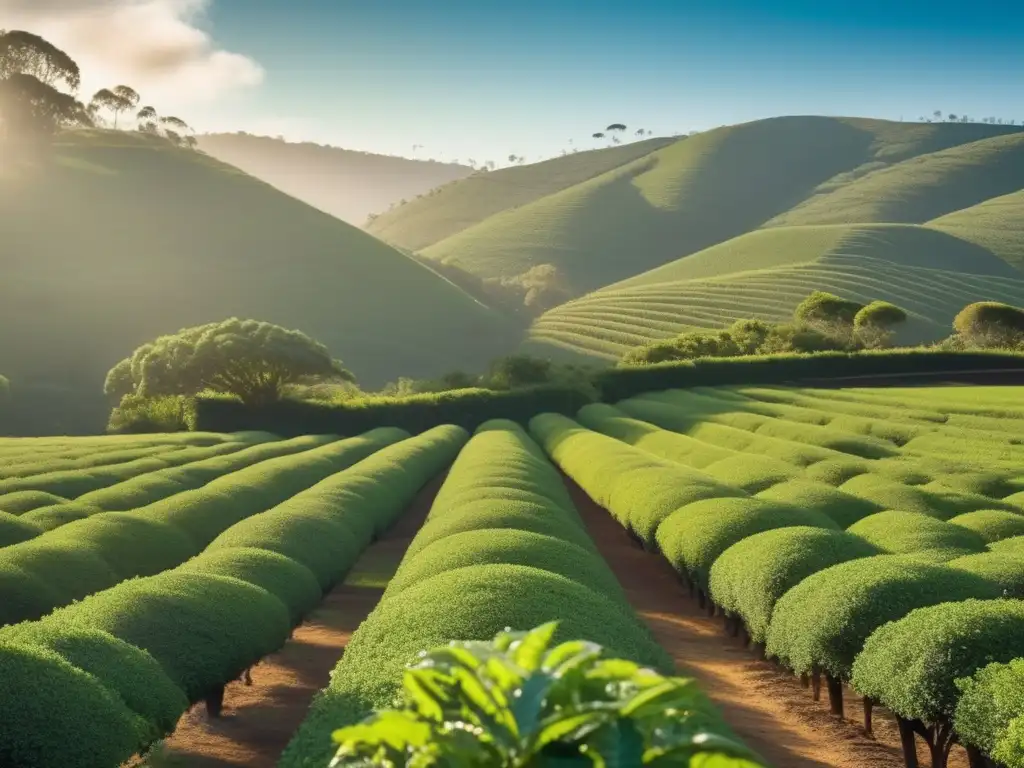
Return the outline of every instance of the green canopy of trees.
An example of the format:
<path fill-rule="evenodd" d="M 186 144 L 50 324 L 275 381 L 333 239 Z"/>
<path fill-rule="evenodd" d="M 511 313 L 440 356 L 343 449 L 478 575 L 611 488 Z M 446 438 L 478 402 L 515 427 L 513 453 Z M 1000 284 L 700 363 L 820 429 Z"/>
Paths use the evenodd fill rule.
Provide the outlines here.
<path fill-rule="evenodd" d="M 205 389 L 235 395 L 247 404 L 259 405 L 279 400 L 284 385 L 312 378 L 354 381 L 354 376 L 332 358 L 326 347 L 299 331 L 289 330 L 267 322 L 232 318 L 227 320 L 186 329 L 140 346 L 131 356 L 121 361 L 108 372 L 104 388 L 106 394 L 119 400 L 128 394 L 146 397 L 195 394 Z"/>

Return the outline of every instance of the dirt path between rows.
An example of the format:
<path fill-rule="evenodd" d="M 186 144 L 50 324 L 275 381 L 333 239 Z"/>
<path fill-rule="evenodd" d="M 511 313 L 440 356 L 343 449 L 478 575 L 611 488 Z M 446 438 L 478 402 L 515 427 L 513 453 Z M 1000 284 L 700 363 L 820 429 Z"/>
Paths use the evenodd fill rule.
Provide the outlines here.
<path fill-rule="evenodd" d="M 830 715 L 825 693 L 817 703 L 797 678 L 764 661 L 758 661 L 750 650 L 724 632 L 722 618 L 708 618 L 663 556 L 645 551 L 610 514 L 590 499 L 576 484 L 566 478 L 566 484 L 592 539 L 618 579 L 635 611 L 650 627 L 657 641 L 671 654 L 681 672 L 697 679 L 739 736 L 775 768 L 904 768 L 898 731 L 891 717 L 879 707 L 874 713 L 875 738 L 865 736 L 860 726 L 861 699 L 846 692 L 847 721 Z M 950 768 L 966 768 L 966 761 L 960 753 L 950 758 Z M 931 765 L 923 742 L 918 748 L 923 765 Z"/>
<path fill-rule="evenodd" d="M 444 478 L 444 473 L 426 486 L 398 522 L 366 550 L 343 582 L 326 595 L 319 608 L 297 629 L 283 648 L 253 668 L 251 687 L 235 681 L 227 687 L 221 718 L 211 720 L 201 704 L 181 717 L 176 730 L 144 763 L 151 768 L 273 768 L 305 716 L 313 696 L 325 687 L 353 632 L 377 605 L 387 583 L 424 520 Z"/>

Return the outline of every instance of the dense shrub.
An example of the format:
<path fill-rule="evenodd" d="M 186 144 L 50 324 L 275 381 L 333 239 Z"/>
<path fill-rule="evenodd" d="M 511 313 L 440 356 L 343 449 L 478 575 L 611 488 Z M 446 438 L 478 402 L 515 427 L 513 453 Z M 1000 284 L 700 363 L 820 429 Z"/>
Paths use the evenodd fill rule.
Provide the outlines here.
<path fill-rule="evenodd" d="M 196 418 L 194 400 L 191 396 L 181 395 L 165 395 L 149 397 L 133 393 L 124 395 L 117 406 L 112 409 L 107 426 L 107 431 L 112 434 L 171 433 L 188 431 L 196 429 Z"/>
<path fill-rule="evenodd" d="M 891 554 L 906 554 L 937 550 L 955 552 L 965 555 L 986 551 L 985 539 L 975 532 L 923 514 L 911 512 L 885 511 L 868 516 L 849 527 L 847 531 L 858 536 L 877 547 L 883 552 Z"/>
<path fill-rule="evenodd" d="M 982 577 L 999 587 L 1003 596 L 1024 599 L 1024 558 L 997 551 L 992 551 L 963 556 L 949 560 L 946 565 Z"/>
<path fill-rule="evenodd" d="M 593 499 L 648 544 L 654 544 L 657 527 L 670 514 L 686 504 L 704 499 L 746 495 L 742 490 L 725 485 L 701 471 L 665 460 L 601 434 L 582 428 L 576 421 L 554 414 L 541 414 L 530 421 L 530 431 L 560 468 Z"/>
<path fill-rule="evenodd" d="M 524 424 L 535 414 L 548 411 L 571 415 L 593 398 L 576 387 L 544 386 L 504 391 L 479 389 L 459 390 L 401 398 L 368 398 L 347 403 L 327 404 L 286 400 L 258 407 L 244 405 L 240 402 L 201 397 L 196 400 L 198 428 L 231 432 L 237 429 L 262 429 L 285 436 L 330 432 L 345 435 L 355 434 L 378 426 L 391 426 L 417 433 L 442 424 L 454 424 L 471 431 L 490 419 L 507 418 Z"/>
<path fill-rule="evenodd" d="M 837 679 L 848 680 L 853 662 L 868 637 L 881 625 L 903 617 L 913 609 L 951 600 L 998 598 L 1001 591 L 988 580 L 951 568 L 916 561 L 905 556 L 880 555 L 837 564 L 811 575 L 787 592 L 776 604 L 767 637 L 767 652 L 800 674 L 820 670 Z"/>
<path fill-rule="evenodd" d="M 794 317 L 797 321 L 809 324 L 814 323 L 851 325 L 859 312 L 866 308 L 861 303 L 844 299 L 830 293 L 816 290 L 800 303 L 794 311 Z"/>
<path fill-rule="evenodd" d="M 657 528 L 656 539 L 661 551 L 677 571 L 685 574 L 700 587 L 707 589 L 711 568 L 720 555 L 734 544 L 752 535 L 773 529 L 794 526 L 807 526 L 837 530 L 837 526 L 830 518 L 819 512 L 753 498 L 715 498 L 695 502 L 682 507 L 665 518 Z"/>
<path fill-rule="evenodd" d="M 175 572 L 148 578 L 130 580 L 57 611 L 42 620 L 47 625 L 101 629 L 151 654 L 191 702 L 202 699 L 281 646 L 289 636 L 291 629 L 288 612 L 283 603 L 267 591 L 235 578 L 196 573 Z"/>
<path fill-rule="evenodd" d="M 988 546 L 991 551 L 1014 556 L 1024 556 L 1024 536 L 1015 536 L 995 542 Z"/>
<path fill-rule="evenodd" d="M 0 700 L 0 764 L 14 768 L 94 768 L 98 765 L 118 765 L 143 745 L 145 726 L 116 695 L 101 685 L 95 677 L 73 666 L 55 653 L 42 648 L 0 641 L 0 679 L 4 680 Z"/>
<path fill-rule="evenodd" d="M 953 328 L 969 343 L 984 347 L 1013 347 L 1024 343 L 1024 309 L 997 302 L 977 302 L 966 306 L 954 319 Z"/>
<path fill-rule="evenodd" d="M 777 601 L 790 589 L 812 574 L 839 563 L 878 554 L 877 548 L 857 537 L 843 532 L 821 527 L 793 526 L 758 533 L 738 541 L 723 552 L 711 567 L 709 583 L 711 598 L 726 612 L 741 617 L 753 642 L 765 643 L 770 620 Z"/>
<path fill-rule="evenodd" d="M 962 742 L 975 747 L 1010 768 L 1021 768 L 1024 764 L 1024 725 L 1024 657 L 1004 663 L 992 663 L 979 669 L 970 676 L 955 681 L 961 693 L 954 715 L 955 729 Z"/>
<path fill-rule="evenodd" d="M 908 316 L 904 310 L 888 302 L 877 300 L 871 302 L 859 310 L 853 318 L 854 333 L 857 340 L 860 344 L 868 348 L 874 348 L 886 346 L 889 342 L 895 327 L 906 322 Z"/>
<path fill-rule="evenodd" d="M 909 485 L 887 478 L 880 474 L 868 473 L 854 477 L 840 485 L 840 490 L 873 502 L 888 510 L 897 510 L 925 515 L 945 521 L 962 514 L 1001 505 L 999 501 L 977 494 L 967 494 L 949 489 L 927 488 Z"/>
<path fill-rule="evenodd" d="M 978 533 L 988 544 L 1012 537 L 1024 535 L 1024 514 L 1020 514 L 1001 510 L 980 510 L 952 517 L 948 522 Z"/>
<path fill-rule="evenodd" d="M 794 479 L 774 485 L 758 493 L 757 497 L 765 500 L 783 503 L 824 514 L 830 518 L 841 528 L 845 529 L 857 522 L 881 510 L 881 506 L 871 501 L 841 491 L 828 484 L 805 479 Z"/>
<path fill-rule="evenodd" d="M 42 491 L 16 491 L 0 496 L 0 510 L 13 515 L 19 515 L 38 508 L 62 503 L 68 501 L 63 497 Z"/>
<path fill-rule="evenodd" d="M 863 694 L 883 704 L 899 717 L 939 727 L 934 740 L 947 755 L 949 746 L 943 743 L 955 714 L 960 696 L 956 680 L 970 676 L 992 662 L 1007 662 L 1024 655 L 1024 602 L 1017 600 L 965 600 L 918 608 L 901 619 L 881 627 L 869 637 L 853 667 L 852 684 Z M 935 763 L 936 768 L 945 768 L 945 759 Z"/>
<path fill-rule="evenodd" d="M 597 373 L 595 380 L 602 402 L 612 402 L 651 391 L 700 386 L 808 383 L 840 379 L 844 377 L 918 375 L 929 372 L 968 372 L 974 370 L 1024 370 L 1024 355 L 995 351 L 947 352 L 924 349 L 896 349 L 864 352 L 824 352 L 817 354 L 774 354 L 761 356 L 674 362 L 651 365 L 624 365 Z"/>
<path fill-rule="evenodd" d="M 26 541 L 37 536 L 43 532 L 43 529 L 37 522 L 0 511 L 0 548 Z"/>

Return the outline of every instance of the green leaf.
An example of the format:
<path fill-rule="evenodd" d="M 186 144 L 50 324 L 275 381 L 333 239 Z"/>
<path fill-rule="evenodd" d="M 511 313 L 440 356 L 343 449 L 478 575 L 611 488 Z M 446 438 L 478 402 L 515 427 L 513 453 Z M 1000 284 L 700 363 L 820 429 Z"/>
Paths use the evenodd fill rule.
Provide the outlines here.
<path fill-rule="evenodd" d="M 539 723 L 549 691 L 556 682 L 555 677 L 542 673 L 536 673 L 525 680 L 513 695 L 510 705 L 510 712 L 517 725 L 517 731 L 523 739 L 530 740 Z"/>
<path fill-rule="evenodd" d="M 690 709 L 701 704 L 701 695 L 692 680 L 681 678 L 666 678 L 660 683 L 641 691 L 622 707 L 622 716 L 642 718 L 660 714 L 667 709 Z"/>
<path fill-rule="evenodd" d="M 341 746 L 340 751 L 345 751 L 357 744 L 366 745 L 381 745 L 401 750 L 411 747 L 423 747 L 431 741 L 433 730 L 430 725 L 417 719 L 414 714 L 406 711 L 384 710 L 368 718 L 361 723 L 335 731 L 332 735 L 333 741 Z"/>
<path fill-rule="evenodd" d="M 589 735 L 582 748 L 582 752 L 592 760 L 598 768 L 632 768 L 639 765 L 644 751 L 643 736 L 630 720 L 613 720 Z"/>
<path fill-rule="evenodd" d="M 538 752 L 547 745 L 558 741 L 575 742 L 581 741 L 598 728 L 614 719 L 615 714 L 613 711 L 594 708 L 567 715 L 561 713 L 544 722 L 533 743 L 533 753 Z"/>
<path fill-rule="evenodd" d="M 453 698 L 450 692 L 438 681 L 438 676 L 431 674 L 429 670 L 406 670 L 403 679 L 403 689 L 408 702 L 421 716 L 434 721 L 441 721 L 444 717 L 445 708 L 453 703 Z"/>
<path fill-rule="evenodd" d="M 538 668 L 558 626 L 558 622 L 550 622 L 536 628 L 517 641 L 512 643 L 509 649 L 513 662 L 525 670 L 532 672 Z"/>

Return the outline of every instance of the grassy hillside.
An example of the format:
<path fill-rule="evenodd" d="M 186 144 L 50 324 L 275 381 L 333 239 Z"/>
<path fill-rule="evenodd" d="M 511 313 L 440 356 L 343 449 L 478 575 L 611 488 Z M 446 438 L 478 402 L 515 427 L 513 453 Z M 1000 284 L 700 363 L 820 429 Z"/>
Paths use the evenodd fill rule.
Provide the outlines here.
<path fill-rule="evenodd" d="M 827 185 L 800 205 L 768 222 L 767 226 L 784 226 L 839 223 L 889 222 L 920 223 L 1024 188 L 1024 132 L 988 138 L 909 159 L 871 172 L 864 176 L 840 185 Z"/>
<path fill-rule="evenodd" d="M 928 222 L 927 226 L 949 234 L 982 247 L 1024 272 L 1024 188 L 1016 192 L 993 198 L 974 206 L 959 210 Z"/>
<path fill-rule="evenodd" d="M 971 158 L 1010 157 L 1024 134 L 992 139 L 1021 129 L 1004 126 L 945 124 L 908 124 L 849 118 L 783 117 L 717 129 L 669 145 L 584 182 L 492 216 L 422 250 L 425 256 L 458 266 L 484 276 L 511 276 L 536 264 L 551 263 L 561 268 L 576 294 L 594 290 L 755 230 L 830 190 L 840 191 L 918 156 L 985 139 L 992 142 L 992 150 L 976 152 Z M 997 194 L 1003 181 L 988 183 L 988 194 Z M 1020 168 L 1007 173 L 1020 176 Z"/>
<path fill-rule="evenodd" d="M 952 317 L 966 304 L 981 300 L 996 300 L 1024 306 L 1024 276 L 1016 278 L 993 274 L 974 274 L 926 267 L 860 255 L 832 255 L 820 261 L 735 273 L 724 277 L 658 282 L 596 292 L 546 312 L 533 325 L 525 349 L 536 353 L 615 360 L 634 347 L 691 330 L 723 327 L 740 318 L 759 318 L 776 322 L 790 318 L 796 305 L 813 290 L 824 290 L 865 303 L 877 299 L 892 301 L 908 311 L 909 319 L 899 341 L 911 344 L 949 336 Z"/>
<path fill-rule="evenodd" d="M 199 147 L 212 156 L 236 167 L 319 209 L 362 228 L 370 214 L 378 214 L 405 199 L 412 199 L 446 183 L 468 176 L 473 171 L 469 166 L 380 155 L 309 143 L 291 143 L 278 139 L 241 133 L 204 135 L 199 137 Z"/>
<path fill-rule="evenodd" d="M 783 227 L 757 230 L 664 265 L 613 285 L 608 289 L 621 289 L 676 281 L 720 277 L 735 273 L 808 263 L 836 257 L 876 259 L 918 267 L 1024 279 L 1024 275 L 1012 267 L 998 254 L 980 244 L 966 240 L 951 229 L 947 232 L 916 225 L 892 224 L 843 224 L 831 225 Z"/>
<path fill-rule="evenodd" d="M 475 175 L 447 185 L 427 196 L 409 202 L 381 215 L 368 225 L 366 230 L 388 242 L 403 248 L 418 251 L 503 211 L 515 208 L 572 186 L 630 162 L 676 140 L 671 138 L 655 138 L 606 149 L 580 152 L 529 165 L 512 167 Z"/>
<path fill-rule="evenodd" d="M 398 375 L 431 375 L 458 367 L 477 367 L 511 343 L 494 314 L 428 269 L 362 231 L 329 216 L 218 160 L 134 133 L 76 132 L 61 137 L 51 160 L 29 167 L 7 162 L 0 169 L 0 230 L 4 235 L 3 279 L 0 283 L 0 362 L 13 384 L 41 381 L 101 389 L 105 371 L 139 344 L 161 333 L 234 315 L 261 319 L 302 330 L 323 342 L 366 383 L 379 384 Z"/>

